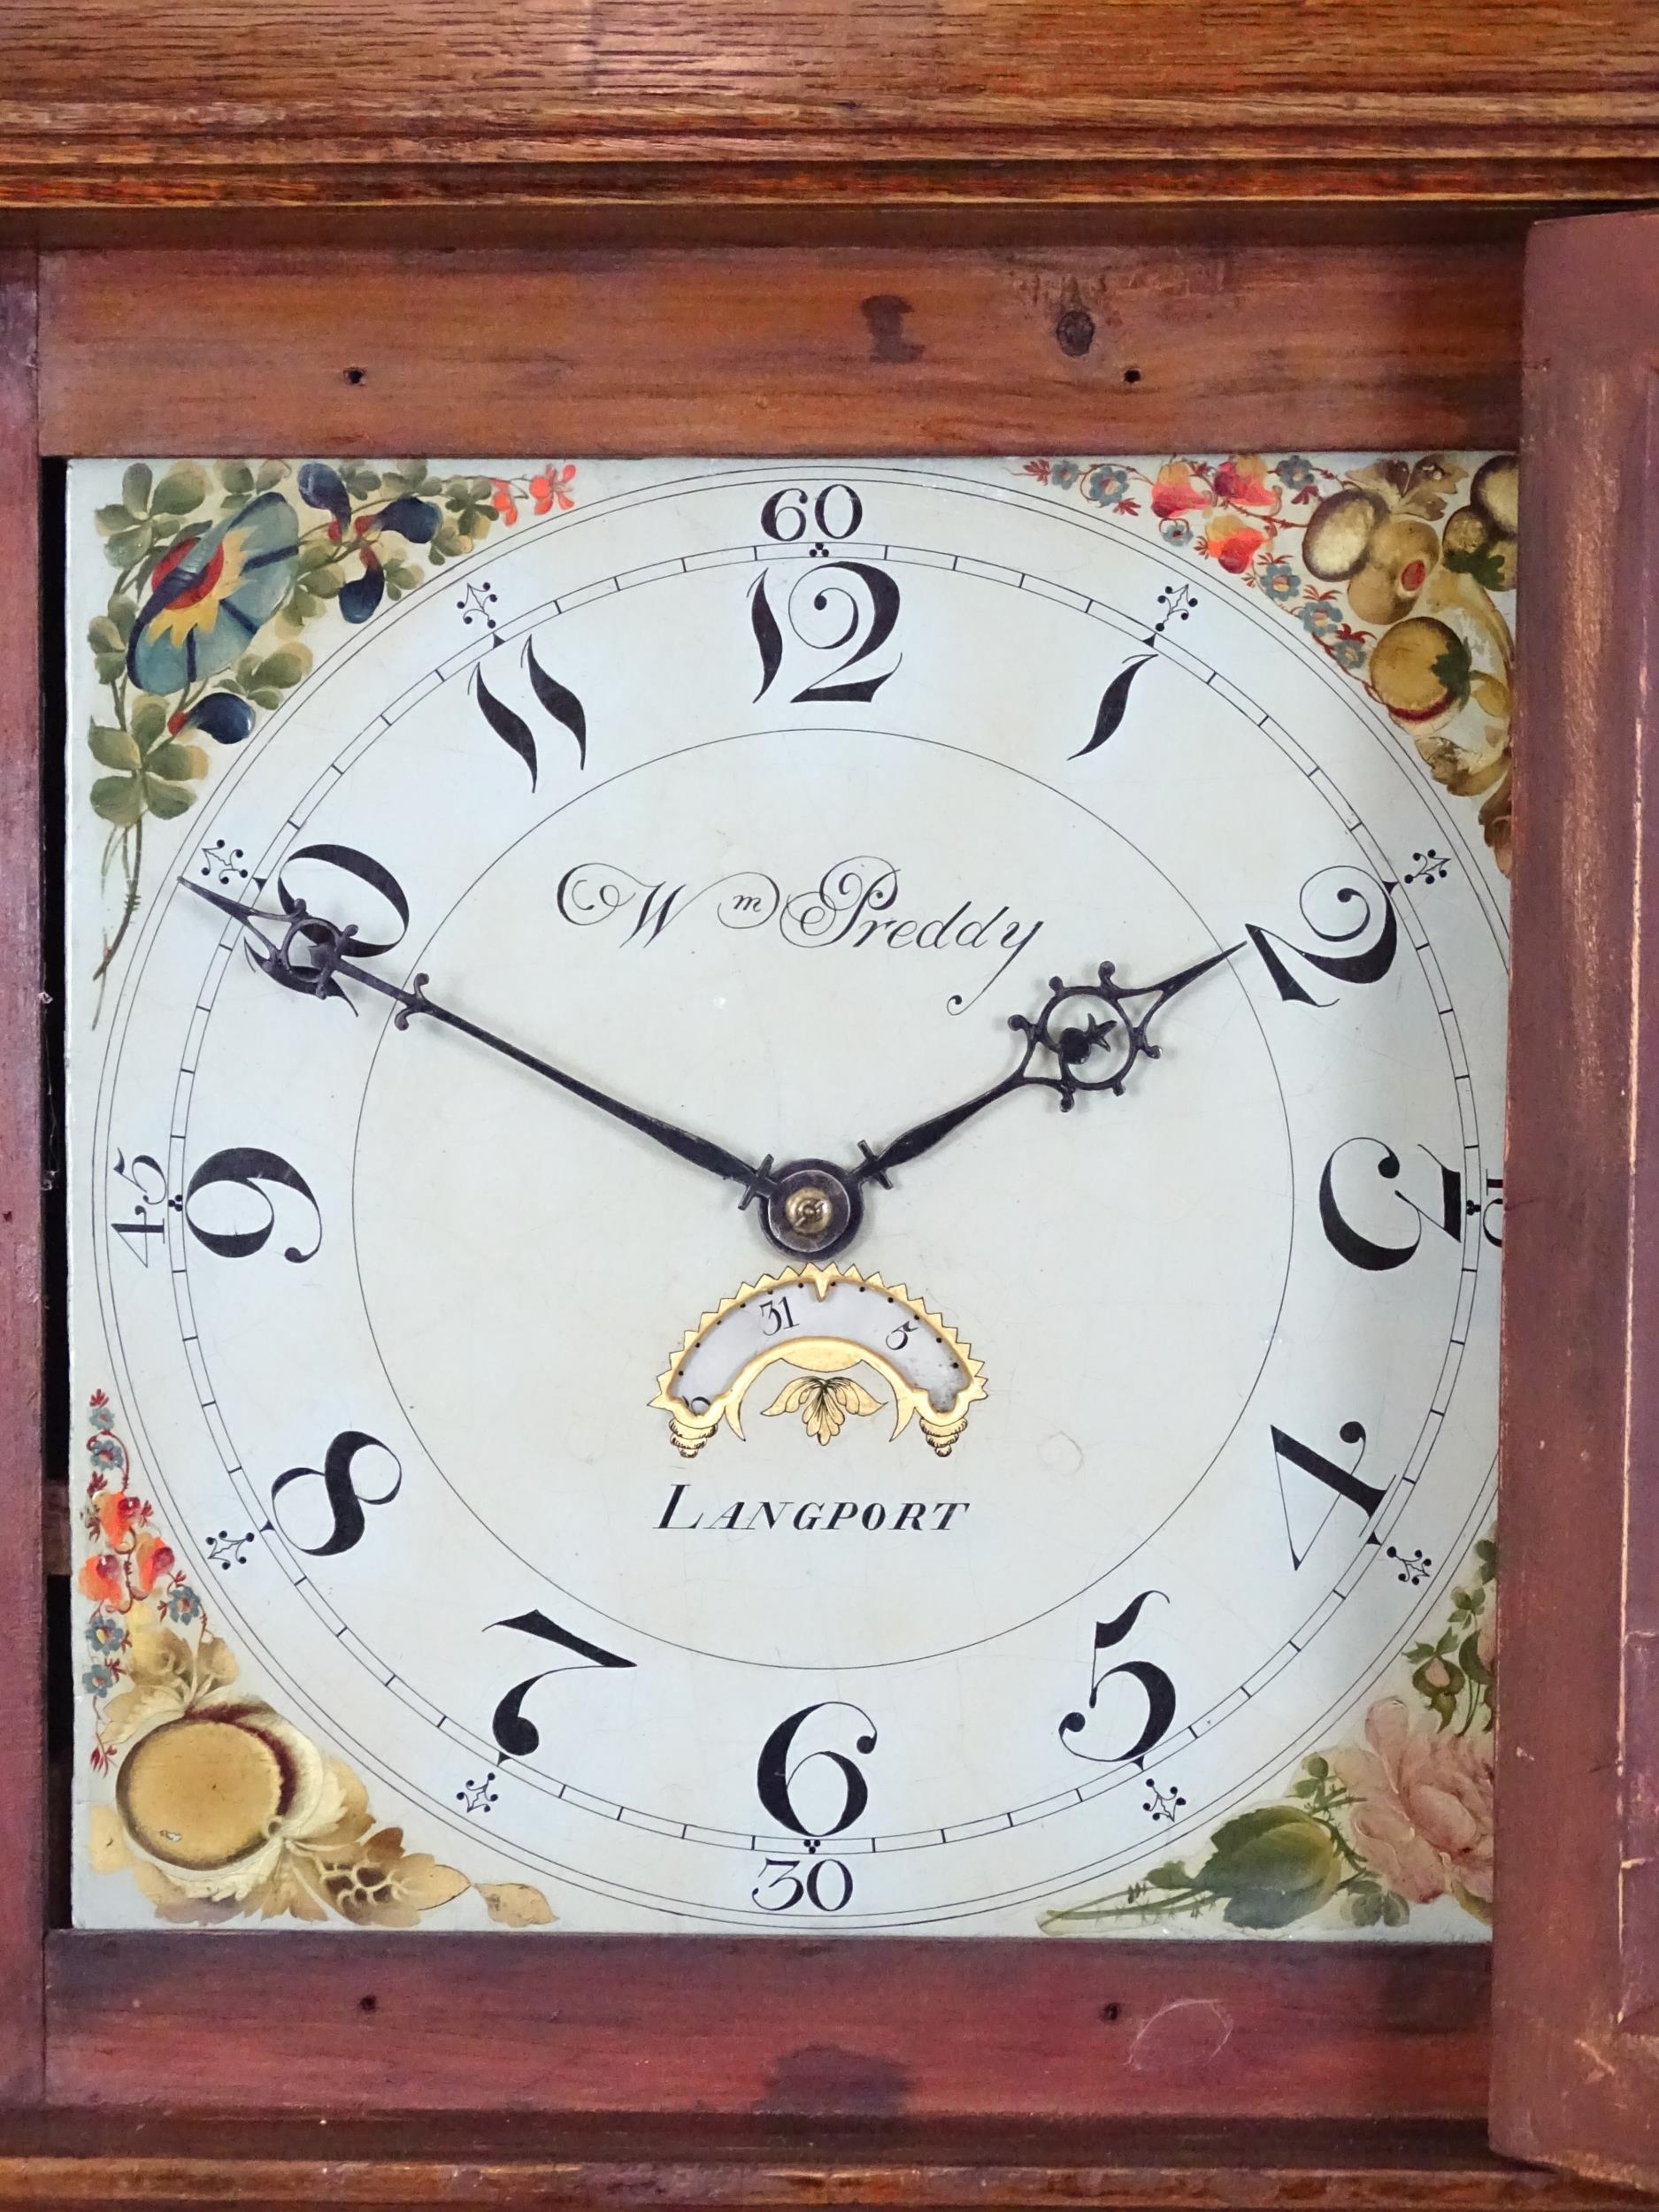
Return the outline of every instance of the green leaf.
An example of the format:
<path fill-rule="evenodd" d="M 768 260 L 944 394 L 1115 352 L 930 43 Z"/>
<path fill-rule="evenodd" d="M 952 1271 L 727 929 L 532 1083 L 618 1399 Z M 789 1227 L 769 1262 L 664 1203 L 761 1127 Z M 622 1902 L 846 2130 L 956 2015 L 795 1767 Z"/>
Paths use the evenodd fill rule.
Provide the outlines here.
<path fill-rule="evenodd" d="M 208 496 L 209 487 L 205 472 L 195 463 L 182 462 L 172 467 L 155 488 L 151 507 L 155 513 L 179 516 L 189 514 Z"/>
<path fill-rule="evenodd" d="M 138 461 L 129 465 L 123 476 L 122 495 L 126 511 L 134 518 L 142 518 L 149 513 L 153 477 L 148 464 Z"/>
<path fill-rule="evenodd" d="M 137 601 L 129 595 L 122 595 L 111 599 L 107 616 L 115 627 L 123 644 L 128 640 L 136 619 L 137 611 Z"/>
<path fill-rule="evenodd" d="M 196 746 L 171 740 L 156 746 L 144 759 L 146 776 L 163 779 L 170 782 L 183 782 L 199 777 L 205 770 L 205 757 Z"/>
<path fill-rule="evenodd" d="M 98 507 L 95 513 L 95 520 L 99 529 L 107 534 L 131 529 L 135 518 L 124 504 L 118 503 Z"/>
<path fill-rule="evenodd" d="M 88 744 L 93 756 L 101 764 L 109 768 L 131 772 L 138 769 L 141 760 L 139 749 L 128 732 L 117 726 L 92 724 L 88 733 Z"/>
<path fill-rule="evenodd" d="M 255 488 L 261 493 L 274 488 L 290 472 L 288 463 L 277 459 L 268 459 L 260 465 L 255 478 Z"/>
<path fill-rule="evenodd" d="M 1503 555 L 1495 546 L 1487 545 L 1463 551 L 1455 549 L 1443 550 L 1442 558 L 1447 569 L 1467 574 L 1488 591 L 1502 591 L 1509 588 Z"/>
<path fill-rule="evenodd" d="M 301 569 L 304 572 L 329 565 L 342 557 L 342 547 L 324 537 L 311 541 L 302 548 L 300 557 Z"/>
<path fill-rule="evenodd" d="M 220 482 L 226 491 L 237 499 L 243 499 L 253 493 L 255 481 L 253 472 L 245 462 L 240 461 L 220 463 L 218 472 Z"/>
<path fill-rule="evenodd" d="M 321 599 L 331 599 L 338 595 L 347 580 L 334 569 L 319 568 L 311 571 L 306 578 L 305 590 Z"/>
<path fill-rule="evenodd" d="M 95 657 L 95 668 L 99 681 L 107 687 L 114 684 L 126 671 L 126 657 L 124 652 L 117 652 L 100 654 Z"/>
<path fill-rule="evenodd" d="M 1397 1927 L 1406 1924 L 1410 1916 L 1408 1900 L 1390 1891 L 1383 1895 L 1381 1902 L 1381 1915 L 1384 1924 L 1391 1927 Z"/>
<path fill-rule="evenodd" d="M 296 627 L 315 618 L 321 611 L 321 601 L 308 589 L 296 585 L 292 590 L 282 611 L 285 618 Z"/>
<path fill-rule="evenodd" d="M 106 556 L 117 568 L 126 570 L 142 560 L 150 549 L 153 540 L 152 526 L 147 523 L 118 533 L 111 537 L 106 547 Z"/>
<path fill-rule="evenodd" d="M 250 685 L 280 690 L 291 687 L 302 681 L 310 670 L 312 657 L 304 647 L 294 647 L 278 650 L 266 656 L 247 679 Z"/>
<path fill-rule="evenodd" d="M 142 751 L 147 752 L 165 732 L 168 716 L 165 703 L 158 697 L 146 696 L 139 701 L 134 711 L 130 726 L 133 735 Z"/>
<path fill-rule="evenodd" d="M 1385 1903 L 1381 1892 L 1373 1886 L 1357 1886 L 1348 1893 L 1346 1901 L 1348 1915 L 1353 1924 L 1362 1927 L 1375 1925 L 1384 1917 Z"/>
<path fill-rule="evenodd" d="M 1330 1771 L 1328 1762 L 1321 1754 L 1310 1755 L 1304 1763 L 1308 1773 L 1319 1781 L 1328 1778 Z"/>
<path fill-rule="evenodd" d="M 347 465 L 342 470 L 342 478 L 349 492 L 353 497 L 361 500 L 367 499 L 379 489 L 381 480 L 379 473 L 365 466 Z"/>
<path fill-rule="evenodd" d="M 1143 1878 L 1146 1886 L 1171 1891 L 1179 1891 L 1191 1887 L 1192 1878 L 1183 1864 L 1171 1862 L 1153 1869 Z"/>
<path fill-rule="evenodd" d="M 266 711 L 272 710 L 281 703 L 281 694 L 278 690 L 253 687 L 249 690 L 247 695 L 252 703 Z"/>
<path fill-rule="evenodd" d="M 127 827 L 134 825 L 145 812 L 145 792 L 137 775 L 124 774 L 100 778 L 93 783 L 89 795 L 92 810 L 99 818 L 119 826 Z"/>
<path fill-rule="evenodd" d="M 173 782 L 153 782 L 147 787 L 150 808 L 157 818 L 165 820 L 174 818 L 188 810 L 195 803 L 195 794 L 184 785 Z"/>
<path fill-rule="evenodd" d="M 1304 1778 L 1294 1783 L 1292 1786 L 1291 1793 L 1301 1800 L 1315 1796 L 1322 1786 L 1318 1778 Z"/>
<path fill-rule="evenodd" d="M 113 621 L 106 614 L 96 618 L 89 623 L 87 633 L 87 641 L 95 653 L 120 652 L 125 641 Z"/>

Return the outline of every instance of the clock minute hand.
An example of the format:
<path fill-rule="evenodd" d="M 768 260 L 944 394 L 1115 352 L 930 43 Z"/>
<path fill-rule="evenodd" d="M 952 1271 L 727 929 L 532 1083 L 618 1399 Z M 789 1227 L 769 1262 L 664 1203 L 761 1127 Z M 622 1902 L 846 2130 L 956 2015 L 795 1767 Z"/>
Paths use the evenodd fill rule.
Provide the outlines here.
<path fill-rule="evenodd" d="M 887 1184 L 888 1171 L 917 1159 L 990 1105 L 1022 1088 L 1047 1088 L 1057 1094 L 1062 1111 L 1071 1110 L 1079 1093 L 1099 1090 L 1121 1095 L 1128 1072 L 1139 1058 L 1158 1058 L 1162 1049 L 1148 1038 L 1149 1025 L 1170 1000 L 1242 948 L 1237 944 L 1204 958 L 1156 983 L 1137 987 L 1118 983 L 1112 962 L 1101 963 L 1096 984 L 1071 984 L 1058 977 L 1050 978 L 1050 996 L 1037 1017 L 1010 1016 L 1008 1025 L 1026 1038 L 1020 1063 L 1008 1076 L 975 1095 L 911 1126 L 878 1152 L 861 1143 L 862 1160 L 851 1179 Z M 1033 1071 L 1040 1053 L 1051 1056 L 1056 1072 Z M 1089 1002 L 1110 1010 L 1107 1018 L 1091 1009 Z"/>
<path fill-rule="evenodd" d="M 393 1001 L 399 1010 L 393 1020 L 401 1031 L 415 1015 L 425 1016 L 472 1038 L 640 1132 L 689 1164 L 743 1187 L 747 1194 L 765 1196 L 772 1183 L 765 1167 L 757 1168 L 720 1145 L 618 1100 L 426 995 L 426 974 L 418 974 L 409 990 L 393 984 L 348 956 L 354 929 L 342 929 L 308 911 L 300 901 L 290 913 L 270 916 L 186 879 L 183 886 L 241 923 L 266 949 L 256 964 L 287 987 L 322 997 L 339 995 L 342 977 Z M 283 931 L 280 942 L 257 926 L 263 922 L 276 924 Z M 294 948 L 303 947 L 303 956 L 296 959 Z"/>

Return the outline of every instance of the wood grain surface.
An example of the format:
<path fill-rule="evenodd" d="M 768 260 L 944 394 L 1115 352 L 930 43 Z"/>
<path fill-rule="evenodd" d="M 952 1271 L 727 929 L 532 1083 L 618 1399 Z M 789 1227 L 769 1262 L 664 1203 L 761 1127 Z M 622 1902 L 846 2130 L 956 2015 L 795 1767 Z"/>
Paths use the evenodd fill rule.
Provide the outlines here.
<path fill-rule="evenodd" d="M 1640 2212 L 1643 2200 L 1613 2189 L 1495 2160 L 1471 2125 L 1255 2125 L 1248 2133 L 1187 2126 L 1096 2129 L 861 2127 L 855 2134 L 820 2122 L 803 2130 L 762 2120 L 693 2146 L 682 2131 L 471 2121 L 349 2124 L 113 2121 L 95 2112 L 0 2131 L 0 2205 L 47 2205 L 375 2208 L 463 2205 L 518 2212 L 557 2205 L 579 2212 L 800 2212 L 882 2206 L 902 2212 L 1072 2212 L 1086 2207 L 1113 2212 Z"/>
<path fill-rule="evenodd" d="M 42 1933 L 45 1913 L 43 1882 L 43 1637 L 41 1268 L 42 1263 L 40 806 L 39 605 L 35 553 L 38 488 L 35 411 L 35 274 L 32 257 L 0 253 L 0 543 L 6 550 L 0 582 L 0 2103 L 38 2096 L 42 2079 Z"/>
<path fill-rule="evenodd" d="M 1177 246 L 1040 252 L 714 250 L 627 254 L 53 253 L 42 263 L 42 449 L 55 454 L 444 453 L 486 454 L 1140 452 L 1207 449 L 1505 446 L 1518 432 L 1519 252 L 1503 244 L 1478 247 L 1252 248 Z"/>
<path fill-rule="evenodd" d="M 5 0 L 0 6 L 0 204 L 33 211 L 94 207 L 573 205 L 632 198 L 663 204 L 842 204 L 1337 201 L 1586 204 L 1659 195 L 1659 16 L 1647 0 L 1387 0 L 1287 7 L 1281 0 L 505 0 L 459 8 L 449 0 L 402 0 L 396 8 L 296 10 L 275 0 L 179 0 L 162 15 L 134 0 Z"/>
<path fill-rule="evenodd" d="M 329 2111 L 342 2120 L 387 2110 L 885 2120 L 1113 2121 L 1160 2116 L 1471 2119 L 1484 2111 L 1487 2062 L 1486 1947 L 858 1938 L 856 1941 L 569 1935 L 549 1941 L 430 1934 L 354 1939 L 308 1932 L 73 1932 L 49 1939 L 49 2090 L 53 2102 L 228 2111 Z"/>
<path fill-rule="evenodd" d="M 1659 1916 L 1654 1910 L 1659 1712 L 1650 1691 L 1659 1600 L 1659 1378 L 1653 1333 L 1659 1305 L 1659 814 L 1649 798 L 1659 752 L 1659 222 L 1647 215 L 1546 227 L 1529 257 L 1522 533 L 1530 551 L 1522 612 L 1525 666 L 1517 738 L 1514 949 L 1504 1267 L 1504 1384 L 1501 1489 L 1502 1694 L 1497 1812 L 1502 1873 L 1495 1970 L 1494 2136 L 1504 2150 L 1659 2187 Z"/>

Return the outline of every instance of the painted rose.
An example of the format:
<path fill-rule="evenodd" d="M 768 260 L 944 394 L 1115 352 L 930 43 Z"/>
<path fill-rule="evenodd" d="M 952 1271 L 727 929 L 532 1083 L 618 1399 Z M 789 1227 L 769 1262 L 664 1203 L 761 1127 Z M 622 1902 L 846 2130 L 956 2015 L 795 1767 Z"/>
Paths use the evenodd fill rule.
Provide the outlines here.
<path fill-rule="evenodd" d="M 1493 1745 L 1489 1734 L 1462 1734 L 1432 1726 L 1414 1729 L 1405 1702 L 1390 1697 L 1372 1705 L 1364 1724 L 1369 1749 L 1347 1748 L 1330 1755 L 1331 1768 L 1356 1801 L 1350 1824 L 1356 1845 L 1392 1889 L 1415 1903 L 1428 1903 L 1449 1892 L 1478 1917 L 1486 1917 L 1493 1894 Z"/>
<path fill-rule="evenodd" d="M 1217 499 L 1249 513 L 1271 516 L 1278 505 L 1279 491 L 1270 481 L 1265 463 L 1260 455 L 1247 454 L 1230 457 L 1220 464 L 1215 473 L 1214 487 Z"/>

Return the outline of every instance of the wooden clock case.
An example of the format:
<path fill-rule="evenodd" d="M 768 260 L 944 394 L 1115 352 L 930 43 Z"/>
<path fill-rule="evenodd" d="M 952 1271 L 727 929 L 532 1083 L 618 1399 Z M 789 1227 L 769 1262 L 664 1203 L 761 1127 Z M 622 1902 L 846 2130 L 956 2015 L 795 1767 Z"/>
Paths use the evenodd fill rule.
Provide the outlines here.
<path fill-rule="evenodd" d="M 0 0 L 0 2202 L 976 2205 L 1571 2207 L 1617 2200 L 1612 2188 L 1509 2162 L 1486 2148 L 1659 2188 L 1659 1397 L 1645 1340 L 1659 1230 L 1643 921 L 1659 912 L 1643 819 L 1659 590 L 1659 214 L 1548 225 L 1526 246 L 1533 219 L 1659 201 L 1659 13 L 1615 0 L 1377 0 L 1368 8 L 1041 0 L 535 4 L 462 13 L 418 0 L 361 19 L 180 0 L 160 19 L 119 0 L 70 10 Z M 1506 1292 L 1504 1694 L 1496 1961 L 1479 1949 L 1322 1944 L 559 1938 L 78 1932 L 63 1925 L 63 1717 L 46 1710 L 48 1599 L 67 1561 L 52 1013 L 58 938 L 42 761 L 62 741 L 49 572 L 60 555 L 45 460 L 134 452 L 976 453 L 1508 446 L 1525 406 L 1525 554 Z"/>

